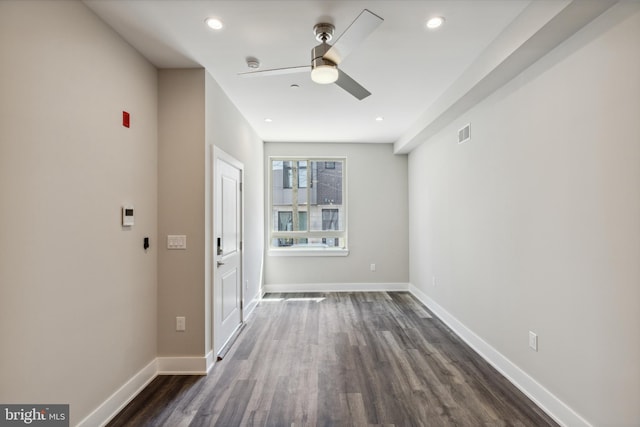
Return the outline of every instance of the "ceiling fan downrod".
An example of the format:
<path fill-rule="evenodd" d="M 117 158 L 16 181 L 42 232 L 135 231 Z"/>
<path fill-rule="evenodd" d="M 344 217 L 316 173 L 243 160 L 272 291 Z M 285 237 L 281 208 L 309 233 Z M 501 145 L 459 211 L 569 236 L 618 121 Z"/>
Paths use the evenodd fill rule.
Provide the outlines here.
<path fill-rule="evenodd" d="M 323 42 L 328 42 L 332 39 L 335 27 L 329 23 L 319 23 L 314 26 L 313 31 L 315 35 L 316 40 Z"/>

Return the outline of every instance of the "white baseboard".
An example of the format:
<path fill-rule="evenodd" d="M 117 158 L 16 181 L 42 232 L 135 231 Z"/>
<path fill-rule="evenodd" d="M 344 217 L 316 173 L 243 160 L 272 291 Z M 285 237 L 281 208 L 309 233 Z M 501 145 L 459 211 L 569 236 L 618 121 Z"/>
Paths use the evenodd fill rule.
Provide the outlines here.
<path fill-rule="evenodd" d="M 208 375 L 208 374 L 213 367 L 216 361 L 213 350 L 210 350 L 208 354 L 205 357 L 206 374 Z"/>
<path fill-rule="evenodd" d="M 77 427 L 85 427 L 104 426 L 123 409 L 129 403 L 158 375 L 206 375 L 213 366 L 215 362 L 213 351 L 211 351 L 204 357 L 158 357 L 151 362 L 131 378 L 78 424 Z"/>
<path fill-rule="evenodd" d="M 432 299 L 412 284 L 409 284 L 409 291 L 483 358 L 558 423 L 563 426 L 580 427 L 591 427 L 591 424 L 573 410 L 543 386 L 536 381 L 524 371 L 508 359 L 471 330 Z"/>
<path fill-rule="evenodd" d="M 261 289 L 251 300 L 244 308 L 244 315 L 243 313 L 244 318 L 243 320 L 245 321 L 250 317 L 257 305 L 259 301 L 262 296 L 262 294 Z"/>
<path fill-rule="evenodd" d="M 409 291 L 409 283 L 313 283 L 311 284 L 272 284 L 263 286 L 263 293 L 285 293 L 290 292 L 294 293 L 307 292 L 373 292 L 396 291 Z"/>
<path fill-rule="evenodd" d="M 157 363 L 155 359 L 138 372 L 91 413 L 76 426 L 81 427 L 87 427 L 104 426 L 114 417 L 143 390 L 157 375 Z"/>
<path fill-rule="evenodd" d="M 158 375 L 206 375 L 213 364 L 213 352 L 210 352 L 209 354 L 203 357 L 157 357 L 157 363 Z"/>

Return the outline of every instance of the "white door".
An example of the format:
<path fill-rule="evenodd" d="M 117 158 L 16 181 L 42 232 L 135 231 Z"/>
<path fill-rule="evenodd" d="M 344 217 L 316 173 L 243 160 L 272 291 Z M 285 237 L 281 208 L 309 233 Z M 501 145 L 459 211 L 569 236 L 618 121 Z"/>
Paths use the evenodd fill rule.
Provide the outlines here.
<path fill-rule="evenodd" d="M 214 147 L 214 218 L 213 303 L 213 320 L 214 351 L 217 355 L 242 324 L 242 187 L 243 165 L 230 156 Z"/>

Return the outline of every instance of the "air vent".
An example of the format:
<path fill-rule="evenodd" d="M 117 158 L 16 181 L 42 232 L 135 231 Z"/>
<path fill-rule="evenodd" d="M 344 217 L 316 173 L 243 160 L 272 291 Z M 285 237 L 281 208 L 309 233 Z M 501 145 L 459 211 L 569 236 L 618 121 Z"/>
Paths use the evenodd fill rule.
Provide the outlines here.
<path fill-rule="evenodd" d="M 470 140 L 470 124 L 466 124 L 464 127 L 459 130 L 458 131 L 458 143 L 464 143 Z"/>

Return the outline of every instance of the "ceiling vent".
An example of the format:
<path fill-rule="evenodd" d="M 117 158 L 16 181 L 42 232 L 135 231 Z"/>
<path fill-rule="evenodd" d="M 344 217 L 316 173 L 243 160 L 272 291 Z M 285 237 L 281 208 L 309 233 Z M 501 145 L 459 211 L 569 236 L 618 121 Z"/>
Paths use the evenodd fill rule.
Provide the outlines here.
<path fill-rule="evenodd" d="M 464 143 L 470 140 L 470 124 L 466 124 L 464 127 L 458 130 L 458 142 L 459 144 Z"/>

